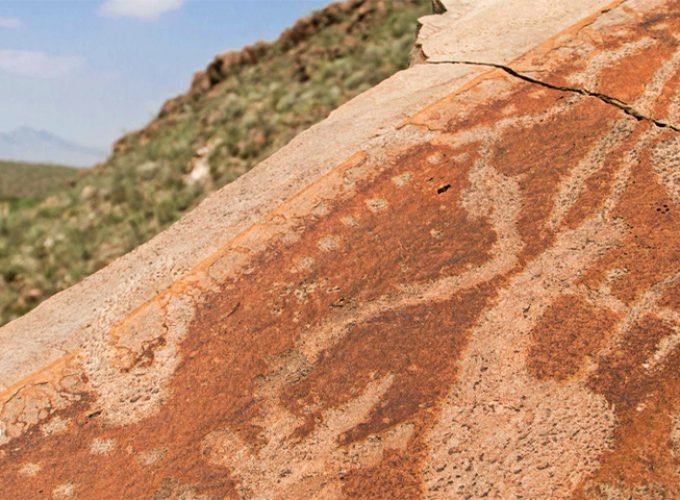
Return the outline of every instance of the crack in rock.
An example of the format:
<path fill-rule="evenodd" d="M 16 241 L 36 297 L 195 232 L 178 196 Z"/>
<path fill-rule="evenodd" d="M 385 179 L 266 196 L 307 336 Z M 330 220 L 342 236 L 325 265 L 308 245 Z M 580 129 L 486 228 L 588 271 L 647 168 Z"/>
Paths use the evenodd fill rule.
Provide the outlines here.
<path fill-rule="evenodd" d="M 658 127 L 671 129 L 676 132 L 680 132 L 680 126 L 665 122 L 643 114 L 624 101 L 607 95 L 602 93 L 583 88 L 556 85 L 540 80 L 534 78 L 519 72 L 508 66 L 494 63 L 458 60 L 439 60 L 435 61 L 427 61 L 428 64 L 454 64 L 484 66 L 499 69 L 516 78 L 554 90 L 573 93 L 596 98 L 607 104 L 615 107 L 639 121 L 648 121 Z"/>

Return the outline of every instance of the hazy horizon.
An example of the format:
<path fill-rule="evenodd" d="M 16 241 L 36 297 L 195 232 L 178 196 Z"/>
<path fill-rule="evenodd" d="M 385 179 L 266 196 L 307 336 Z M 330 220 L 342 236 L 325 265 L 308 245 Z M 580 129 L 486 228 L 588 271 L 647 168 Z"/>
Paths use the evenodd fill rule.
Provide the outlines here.
<path fill-rule="evenodd" d="M 109 156 L 110 149 L 89 147 L 67 140 L 60 136 L 49 131 L 27 127 L 23 126 L 7 132 L 0 131 L 0 162 L 19 162 L 43 164 L 54 164 L 79 168 L 90 167 L 104 160 Z"/>

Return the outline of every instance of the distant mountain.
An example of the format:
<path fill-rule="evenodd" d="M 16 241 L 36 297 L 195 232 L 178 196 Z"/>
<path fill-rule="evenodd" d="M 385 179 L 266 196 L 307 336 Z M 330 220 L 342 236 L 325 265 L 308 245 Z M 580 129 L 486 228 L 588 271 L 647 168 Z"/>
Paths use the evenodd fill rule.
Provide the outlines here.
<path fill-rule="evenodd" d="M 0 160 L 10 160 L 37 163 L 46 163 L 86 167 L 91 166 L 106 159 L 107 152 L 99 149 L 83 146 L 69 141 L 47 131 L 33 129 L 29 127 L 22 127 L 7 133 L 0 133 Z"/>

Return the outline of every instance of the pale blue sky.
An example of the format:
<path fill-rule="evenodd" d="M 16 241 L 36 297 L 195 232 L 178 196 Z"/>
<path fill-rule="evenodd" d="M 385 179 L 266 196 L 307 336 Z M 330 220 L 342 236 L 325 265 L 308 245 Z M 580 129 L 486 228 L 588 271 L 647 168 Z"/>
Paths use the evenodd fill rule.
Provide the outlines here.
<path fill-rule="evenodd" d="M 260 39 L 271 40 L 298 18 L 326 5 L 331 0 L 0 0 L 0 133 L 22 126 L 44 129 L 87 146 L 106 148 L 124 132 L 143 126 L 157 112 L 164 100 L 187 90 L 194 72 L 205 67 L 215 54 L 240 47 Z"/>

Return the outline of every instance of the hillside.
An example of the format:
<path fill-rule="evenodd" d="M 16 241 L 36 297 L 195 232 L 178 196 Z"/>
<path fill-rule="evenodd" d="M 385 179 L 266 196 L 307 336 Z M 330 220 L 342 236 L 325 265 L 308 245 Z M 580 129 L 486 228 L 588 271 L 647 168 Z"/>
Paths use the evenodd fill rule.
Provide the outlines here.
<path fill-rule="evenodd" d="M 47 165 L 0 160 L 0 200 L 36 199 L 44 197 L 49 194 L 68 188 L 71 182 L 75 182 L 79 171 L 73 168 L 56 165 Z"/>
<path fill-rule="evenodd" d="M 158 236 L 0 329 L 0 480 L 4 497 L 22 499 L 420 499 L 680 499 L 680 147 L 680 0 L 440 0 L 445 12 L 423 18 L 417 42 L 421 60 L 339 107 L 235 181 L 224 186 Z"/>
<path fill-rule="evenodd" d="M 118 141 L 110 158 L 102 165 L 79 177 L 75 185 L 31 207 L 14 207 L 6 217 L 0 245 L 0 325 L 19 316 L 49 296 L 73 284 L 154 236 L 200 202 L 207 194 L 239 177 L 306 128 L 324 118 L 331 110 L 408 65 L 409 54 L 414 41 L 418 17 L 429 12 L 429 3 L 421 0 L 352 0 L 331 6 L 299 22 L 272 44 L 259 43 L 237 52 L 220 55 L 203 71 L 196 74 L 189 92 L 167 102 L 149 126 Z"/>

